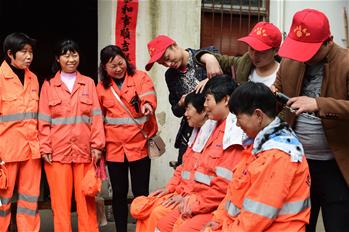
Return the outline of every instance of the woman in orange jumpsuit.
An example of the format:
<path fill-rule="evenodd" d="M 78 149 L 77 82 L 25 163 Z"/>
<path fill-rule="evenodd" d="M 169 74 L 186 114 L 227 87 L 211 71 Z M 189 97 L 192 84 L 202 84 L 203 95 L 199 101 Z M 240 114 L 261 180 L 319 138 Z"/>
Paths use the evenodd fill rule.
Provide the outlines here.
<path fill-rule="evenodd" d="M 11 199 L 15 192 L 15 186 L 17 186 L 18 199 L 17 204 L 17 215 L 16 215 L 18 231 L 40 231 L 40 217 L 37 207 L 37 203 L 40 191 L 41 167 L 37 126 L 38 96 L 39 87 L 37 76 L 28 69 L 33 60 L 33 48 L 35 41 L 25 34 L 21 33 L 12 33 L 6 37 L 3 44 L 5 59 L 0 67 L 0 162 L 5 162 L 4 166 L 7 170 L 7 189 L 0 189 L 0 231 L 8 231 L 11 218 Z"/>
<path fill-rule="evenodd" d="M 235 125 L 236 117 L 229 112 L 228 102 L 231 94 L 237 86 L 230 76 L 226 75 L 221 75 L 210 79 L 207 83 L 204 90 L 205 96 L 205 110 L 209 119 L 217 121 L 216 126 L 210 134 L 209 132 L 209 138 L 205 144 L 198 163 L 194 172 L 194 179 L 189 193 L 188 191 L 176 210 L 174 210 L 159 221 L 157 227 L 161 232 L 172 231 L 199 231 L 212 217 L 211 213 L 216 209 L 225 196 L 229 183 L 233 176 L 232 172 L 243 156 L 243 149 L 242 145 L 243 133 L 241 129 Z"/>
<path fill-rule="evenodd" d="M 184 105 L 186 110 L 184 114 L 190 127 L 194 127 L 192 135 L 189 139 L 188 147 L 183 156 L 183 163 L 177 167 L 174 174 L 165 187 L 155 191 L 148 196 L 149 197 L 142 196 L 134 200 L 131 205 L 131 215 L 137 219 L 136 232 L 150 231 L 154 231 L 158 221 L 172 211 L 175 206 L 177 206 L 181 199 L 183 199 L 184 193 L 190 192 L 194 179 L 194 173 L 202 153 L 196 152 L 192 149 L 195 145 L 197 140 L 197 136 L 200 132 L 200 128 L 204 125 L 208 118 L 204 109 L 204 103 L 205 99 L 204 94 L 192 92 L 185 97 Z M 203 127 L 210 126 L 214 126 L 215 122 L 211 120 Z"/>
<path fill-rule="evenodd" d="M 184 164 L 178 167 L 174 177 L 167 186 L 166 190 L 157 192 L 160 196 L 168 192 L 172 192 L 173 196 L 170 194 L 165 195 L 166 198 L 161 205 L 156 205 L 148 217 L 145 216 L 137 225 L 137 231 L 145 230 L 152 231 L 155 229 L 162 231 L 199 231 L 211 218 L 211 212 L 215 210 L 225 195 L 229 183 L 232 177 L 232 170 L 242 157 L 242 130 L 235 125 L 236 117 L 229 113 L 228 103 L 229 97 L 236 85 L 229 76 L 224 75 L 210 79 L 206 85 L 208 93 L 206 96 L 205 111 L 210 119 L 205 122 L 201 127 L 196 137 L 193 146 L 186 152 Z M 186 117 L 191 121 L 190 115 L 186 111 Z M 179 185 L 174 186 L 177 181 Z"/>
<path fill-rule="evenodd" d="M 55 54 L 55 62 L 52 69 L 57 70 L 55 76 L 46 80 L 43 84 L 39 106 L 39 129 L 40 151 L 42 157 L 45 161 L 44 167 L 46 174 L 50 190 L 51 202 L 54 218 L 54 227 L 55 231 L 71 231 L 71 206 L 72 190 L 74 189 L 78 218 L 78 231 L 98 231 L 98 227 L 96 215 L 95 201 L 94 197 L 82 195 L 81 182 L 93 162 L 97 163 L 101 155 L 101 151 L 105 145 L 105 140 L 102 113 L 100 107 L 94 82 L 92 79 L 79 73 L 77 69 L 80 60 L 78 44 L 71 40 L 65 40 L 58 44 Z"/>
<path fill-rule="evenodd" d="M 135 69 L 128 59 L 119 47 L 113 45 L 109 45 L 102 49 L 100 55 L 100 81 L 97 87 L 98 96 L 102 109 L 104 117 L 104 125 L 106 136 L 106 159 L 112 187 L 113 191 L 113 197 L 112 204 L 116 227 L 118 232 L 127 232 L 128 202 L 127 204 L 128 182 L 128 172 L 130 169 L 132 190 L 134 197 L 149 194 L 150 160 L 147 153 L 147 140 L 145 136 L 150 137 L 157 133 L 157 125 L 154 113 L 157 105 L 156 95 L 153 83 L 150 77 L 144 72 Z M 117 97 L 121 100 L 123 104 L 121 104 Z"/>
<path fill-rule="evenodd" d="M 273 232 L 280 231 L 305 231 L 305 226 L 309 222 L 310 210 L 310 180 L 309 171 L 303 148 L 297 137 L 287 123 L 283 122 L 277 117 L 275 97 L 269 88 L 261 83 L 248 82 L 237 88 L 231 97 L 229 104 L 230 110 L 237 114 L 237 125 L 241 127 L 249 137 L 254 139 L 245 159 L 237 165 L 233 178 L 229 185 L 227 194 L 214 214 L 212 221 L 207 224 L 205 231 L 242 231 L 246 232 L 267 231 Z"/>

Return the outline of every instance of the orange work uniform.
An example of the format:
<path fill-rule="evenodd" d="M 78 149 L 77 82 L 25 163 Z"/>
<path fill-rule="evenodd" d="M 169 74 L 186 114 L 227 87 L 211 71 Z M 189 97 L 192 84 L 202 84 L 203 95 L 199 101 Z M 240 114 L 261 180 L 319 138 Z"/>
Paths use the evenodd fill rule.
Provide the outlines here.
<path fill-rule="evenodd" d="M 36 75 L 27 68 L 24 72 L 24 86 L 5 60 L 0 67 L 0 160 L 5 161 L 5 166 L 8 172 L 7 182 L 9 187 L 5 190 L 0 190 L 0 227 L 0 231 L 7 231 L 10 222 L 11 214 L 10 207 L 15 185 L 17 185 L 18 194 L 17 215 L 17 226 L 19 231 L 39 231 L 40 227 L 40 219 L 37 207 L 37 201 L 39 197 L 41 172 L 41 163 L 39 151 L 39 144 L 37 126 L 38 98 L 39 85 Z"/>
<path fill-rule="evenodd" d="M 161 197 L 157 197 L 149 210 L 145 211 L 146 215 L 140 214 L 137 220 L 136 228 L 136 232 L 150 231 L 154 231 L 158 221 L 172 211 L 172 207 L 165 207 L 161 205 L 163 201 L 175 195 L 181 195 L 186 192 L 190 192 L 194 182 L 194 172 L 199 162 L 200 156 L 201 154 L 192 150 L 192 147 L 189 145 L 186 151 L 183 156 L 183 163 L 177 167 L 172 177 L 166 186 L 167 194 Z M 138 201 L 134 201 L 131 205 L 131 207 L 140 207 L 134 204 Z"/>
<path fill-rule="evenodd" d="M 213 221 L 217 222 L 222 226 L 216 231 L 242 231 L 246 232 L 251 231 L 305 231 L 305 225 L 309 222 L 310 208 L 310 193 L 309 187 L 310 183 L 308 166 L 305 158 L 303 157 L 301 162 L 291 162 L 289 154 L 277 149 L 266 150 L 254 155 L 249 153 L 248 157 L 241 162 L 234 173 L 233 181 L 230 183 L 227 194 L 217 210 L 214 213 Z M 206 231 L 211 231 L 211 229 L 206 229 Z"/>
<path fill-rule="evenodd" d="M 192 217 L 182 220 L 178 209 L 173 210 L 158 222 L 157 228 L 162 232 L 171 231 L 199 231 L 211 218 L 211 212 L 217 209 L 218 206 L 226 194 L 228 185 L 232 178 L 232 171 L 242 158 L 243 146 L 236 144 L 234 144 L 223 150 L 223 140 L 226 123 L 226 119 L 217 124 L 217 126 L 210 137 L 203 150 L 198 164 L 193 173 L 192 177 L 194 180 L 189 192 L 182 193 L 190 197 L 189 204 L 191 211 Z"/>
<path fill-rule="evenodd" d="M 167 190 L 174 191 L 179 195 L 190 197 L 191 201 L 190 207 L 192 211 L 192 217 L 183 221 L 177 207 L 173 208 L 167 208 L 161 205 L 155 208 L 147 220 L 149 223 L 144 228 L 151 230 L 158 229 L 161 231 L 170 231 L 174 230 L 183 231 L 194 231 L 203 227 L 204 224 L 210 220 L 212 211 L 215 210 L 225 195 L 228 184 L 232 176 L 232 170 L 241 158 L 242 147 L 239 145 L 233 145 L 223 150 L 223 139 L 226 121 L 224 120 L 214 129 L 201 153 L 193 152 L 191 147 L 185 155 L 183 165 L 177 169 L 174 177 L 167 186 Z M 137 223 L 137 231 L 138 229 L 138 221 Z M 180 175 L 180 182 L 178 180 Z"/>
<path fill-rule="evenodd" d="M 114 96 L 110 88 L 104 89 L 102 82 L 97 85 L 97 90 L 99 99 L 104 116 L 106 139 L 106 160 L 112 162 L 124 162 L 124 156 L 125 154 L 129 162 L 140 160 L 147 156 L 147 141 L 137 125 Z M 115 91 L 131 113 L 132 115 L 150 137 L 156 134 L 158 128 L 156 122 L 155 115 L 145 116 L 141 113 L 141 106 L 146 103 L 150 104 L 155 112 L 157 104 L 156 95 L 152 81 L 146 73 L 138 70 L 137 69 L 133 76 L 129 76 L 126 71 L 124 82 L 121 89 L 112 81 L 112 86 Z M 138 112 L 132 103 L 135 97 L 139 99 L 137 104 L 139 108 Z"/>
<path fill-rule="evenodd" d="M 39 108 L 39 128 L 40 150 L 41 154 L 52 154 L 52 164 L 45 163 L 45 170 L 50 189 L 55 231 L 71 231 L 71 219 L 70 215 L 72 191 L 74 185 L 75 198 L 77 206 L 78 220 L 78 225 L 79 231 L 98 231 L 98 227 L 96 215 L 95 202 L 94 197 L 84 196 L 82 193 L 80 184 L 89 167 L 91 160 L 91 148 L 102 150 L 105 145 L 105 140 L 102 113 L 99 104 L 95 84 L 91 78 L 84 76 L 77 72 L 75 83 L 71 93 L 61 79 L 59 71 L 54 77 L 49 81 L 45 81 L 42 87 Z"/>

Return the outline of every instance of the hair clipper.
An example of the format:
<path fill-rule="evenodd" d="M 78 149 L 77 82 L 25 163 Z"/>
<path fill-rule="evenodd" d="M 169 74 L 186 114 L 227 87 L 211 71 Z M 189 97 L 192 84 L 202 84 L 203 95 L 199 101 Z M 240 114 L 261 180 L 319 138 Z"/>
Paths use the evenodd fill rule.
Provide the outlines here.
<path fill-rule="evenodd" d="M 276 92 L 275 94 L 277 101 L 284 105 L 288 102 L 289 98 L 289 97 L 284 94 L 280 92 Z"/>

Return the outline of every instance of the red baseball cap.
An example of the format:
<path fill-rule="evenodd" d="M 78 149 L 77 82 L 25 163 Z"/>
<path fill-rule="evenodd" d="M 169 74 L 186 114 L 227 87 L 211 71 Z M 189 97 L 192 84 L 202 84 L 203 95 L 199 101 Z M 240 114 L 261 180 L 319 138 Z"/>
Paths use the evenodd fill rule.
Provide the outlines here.
<path fill-rule="evenodd" d="M 312 9 L 305 9 L 298 12 L 294 15 L 291 27 L 287 37 L 283 43 L 278 53 L 282 57 L 292 59 L 301 62 L 305 62 L 311 59 L 317 52 L 325 40 L 331 37 L 330 27 L 328 19 L 325 14 L 319 11 Z"/>
<path fill-rule="evenodd" d="M 274 25 L 272 23 L 266 22 L 258 22 L 251 31 L 248 36 L 237 39 L 240 41 L 247 43 L 249 46 L 258 51 L 262 51 L 267 50 L 273 48 L 279 48 L 281 43 L 282 37 L 280 30 Z"/>
<path fill-rule="evenodd" d="M 163 55 L 168 47 L 176 43 L 174 40 L 167 36 L 163 35 L 159 35 L 156 37 L 147 44 L 149 55 L 150 53 L 150 58 L 145 68 L 148 71 L 152 68 L 153 64 L 159 60 Z"/>

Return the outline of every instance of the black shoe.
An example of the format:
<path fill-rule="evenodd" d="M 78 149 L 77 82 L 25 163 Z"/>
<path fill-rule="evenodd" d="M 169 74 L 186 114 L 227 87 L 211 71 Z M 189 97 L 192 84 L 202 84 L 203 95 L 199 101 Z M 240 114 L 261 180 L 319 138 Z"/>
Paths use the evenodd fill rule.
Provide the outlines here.
<path fill-rule="evenodd" d="M 176 169 L 176 167 L 180 164 L 176 161 L 169 161 L 169 166 L 175 169 Z"/>

